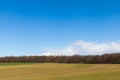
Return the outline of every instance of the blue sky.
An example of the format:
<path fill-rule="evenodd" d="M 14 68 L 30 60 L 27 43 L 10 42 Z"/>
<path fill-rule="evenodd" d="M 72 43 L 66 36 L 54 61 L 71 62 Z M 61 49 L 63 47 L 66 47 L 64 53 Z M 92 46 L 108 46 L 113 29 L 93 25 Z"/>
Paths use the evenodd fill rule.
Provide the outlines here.
<path fill-rule="evenodd" d="M 120 11 L 120 1 L 118 0 L 109 0 L 111 1 L 105 0 L 38 0 L 0 0 L 0 56 L 13 55 L 23 55 L 40 54 L 44 52 L 43 48 L 55 48 L 60 49 L 72 44 L 76 41 L 78 40 L 82 40 L 87 42 L 92 41 L 96 41 L 100 43 L 111 42 L 115 42 L 120 40 Z"/>

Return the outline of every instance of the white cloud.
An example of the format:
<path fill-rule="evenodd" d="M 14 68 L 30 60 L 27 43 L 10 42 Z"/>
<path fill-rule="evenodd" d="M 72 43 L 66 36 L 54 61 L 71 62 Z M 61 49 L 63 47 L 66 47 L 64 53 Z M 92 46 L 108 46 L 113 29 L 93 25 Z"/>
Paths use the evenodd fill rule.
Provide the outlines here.
<path fill-rule="evenodd" d="M 109 53 L 113 53 L 120 52 L 120 42 L 112 42 L 102 43 L 92 42 L 88 42 L 80 40 L 78 41 L 77 41 L 71 45 L 66 47 L 67 48 L 61 49 L 48 49 L 46 48 L 44 53 L 41 54 L 44 55 L 72 55 L 76 54 L 83 55 L 89 55 L 100 54 Z"/>

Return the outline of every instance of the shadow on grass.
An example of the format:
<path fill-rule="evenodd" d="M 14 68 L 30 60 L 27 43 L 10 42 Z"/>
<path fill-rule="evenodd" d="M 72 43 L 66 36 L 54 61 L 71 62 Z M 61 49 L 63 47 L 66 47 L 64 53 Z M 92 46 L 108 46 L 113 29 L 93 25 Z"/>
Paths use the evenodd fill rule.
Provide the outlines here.
<path fill-rule="evenodd" d="M 18 62 L 14 63 L 0 63 L 0 66 L 4 66 L 13 65 L 26 65 L 31 64 L 35 64 L 37 63 L 28 62 L 24 63 L 26 62 Z"/>

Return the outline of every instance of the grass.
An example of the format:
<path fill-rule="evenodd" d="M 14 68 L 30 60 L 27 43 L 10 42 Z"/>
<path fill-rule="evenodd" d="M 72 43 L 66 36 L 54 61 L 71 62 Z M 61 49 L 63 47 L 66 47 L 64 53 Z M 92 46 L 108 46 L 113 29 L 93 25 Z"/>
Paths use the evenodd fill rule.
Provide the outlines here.
<path fill-rule="evenodd" d="M 33 63 L 35 64 L 31 63 L 10 63 L 12 64 L 8 63 L 4 64 L 4 67 L 3 64 L 4 63 L 0 64 L 0 80 L 120 80 L 120 64 L 63 64 L 47 63 Z"/>
<path fill-rule="evenodd" d="M 21 62 L 18 63 L 18 62 L 14 63 L 0 63 L 0 66 L 4 66 L 15 65 L 23 65 L 30 64 L 34 64 L 30 62 L 25 63 Z"/>

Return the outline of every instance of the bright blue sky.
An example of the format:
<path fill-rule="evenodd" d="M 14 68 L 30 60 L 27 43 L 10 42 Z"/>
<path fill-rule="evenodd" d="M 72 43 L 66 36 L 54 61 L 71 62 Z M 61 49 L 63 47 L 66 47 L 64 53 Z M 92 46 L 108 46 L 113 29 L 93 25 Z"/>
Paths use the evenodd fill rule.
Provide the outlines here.
<path fill-rule="evenodd" d="M 42 52 L 42 49 L 47 48 L 63 48 L 71 44 L 77 40 L 92 41 L 104 42 L 107 41 L 116 41 L 120 40 L 120 1 L 118 0 L 67 0 L 0 0 L 0 56 L 7 55 L 24 55 L 37 54 Z"/>

